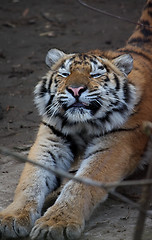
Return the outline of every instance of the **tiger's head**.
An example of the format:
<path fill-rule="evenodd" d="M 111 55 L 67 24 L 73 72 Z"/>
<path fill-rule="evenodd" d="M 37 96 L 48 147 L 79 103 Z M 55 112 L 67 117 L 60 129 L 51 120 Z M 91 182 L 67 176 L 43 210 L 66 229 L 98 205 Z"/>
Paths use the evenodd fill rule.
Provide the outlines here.
<path fill-rule="evenodd" d="M 45 117 L 49 121 L 55 118 L 59 118 L 71 124 L 82 123 L 99 120 L 98 121 L 105 123 L 105 128 L 111 125 L 115 126 L 123 124 L 127 117 L 132 111 L 135 100 L 135 88 L 132 84 L 128 82 L 127 76 L 133 68 L 133 59 L 128 53 L 111 60 L 105 58 L 97 55 L 88 53 L 80 54 L 66 54 L 59 50 L 55 49 L 51 49 L 46 56 L 46 63 L 50 68 L 50 70 L 46 76 L 38 84 L 35 89 L 35 101 L 41 115 Z"/>

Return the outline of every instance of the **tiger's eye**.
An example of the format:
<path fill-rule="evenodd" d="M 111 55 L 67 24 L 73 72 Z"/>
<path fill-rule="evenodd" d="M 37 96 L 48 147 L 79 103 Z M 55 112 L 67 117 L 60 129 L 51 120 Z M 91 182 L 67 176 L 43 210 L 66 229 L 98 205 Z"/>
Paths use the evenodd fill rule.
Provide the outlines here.
<path fill-rule="evenodd" d="M 63 77 L 67 77 L 71 74 L 70 73 L 66 72 L 61 73 L 60 71 L 58 74 Z"/>
<path fill-rule="evenodd" d="M 91 77 L 96 78 L 101 77 L 103 75 L 99 73 L 95 73 L 97 74 L 91 74 L 90 73 Z"/>

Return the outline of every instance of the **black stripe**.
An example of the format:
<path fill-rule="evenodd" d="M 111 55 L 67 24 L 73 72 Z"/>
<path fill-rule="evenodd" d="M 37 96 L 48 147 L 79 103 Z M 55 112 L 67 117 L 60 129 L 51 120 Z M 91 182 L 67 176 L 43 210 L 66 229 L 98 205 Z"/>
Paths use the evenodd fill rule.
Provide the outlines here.
<path fill-rule="evenodd" d="M 46 78 L 44 79 L 43 80 L 40 90 L 39 94 L 38 94 L 41 98 L 44 97 L 45 93 L 46 95 L 47 90 L 45 85 L 46 85 L 47 78 L 46 80 Z"/>
<path fill-rule="evenodd" d="M 86 61 L 88 58 L 89 57 L 85 54 L 83 54 L 83 59 Z"/>
<path fill-rule="evenodd" d="M 91 139 L 95 138 L 99 138 L 109 134 L 117 133 L 118 131 L 118 133 L 121 132 L 119 133 L 124 132 L 128 132 L 135 131 L 139 128 L 141 127 L 138 125 L 136 127 L 132 128 L 124 128 L 114 129 L 110 131 L 106 132 L 103 134 L 103 133 L 96 135 L 89 135 L 93 138 Z"/>
<path fill-rule="evenodd" d="M 95 121 L 97 120 L 88 120 L 88 125 L 92 125 L 89 127 L 93 128 L 91 127 L 98 128 L 99 128 L 99 126 L 97 122 Z M 90 136 L 92 136 L 91 133 Z M 99 120 L 100 120 L 100 119 L 99 118 Z"/>
<path fill-rule="evenodd" d="M 128 41 L 128 44 L 133 44 L 133 43 L 137 45 L 138 46 L 140 46 L 146 43 L 148 43 L 152 41 L 150 39 L 146 39 L 139 37 L 135 38 L 133 38 Z"/>
<path fill-rule="evenodd" d="M 94 116 L 96 113 L 101 107 L 100 103 L 96 102 L 97 101 L 92 101 L 88 108 L 90 111 L 91 109 L 91 114 Z"/>
<path fill-rule="evenodd" d="M 56 166 L 56 159 L 54 154 L 49 150 L 47 151 L 48 153 L 51 157 L 55 166 Z"/>
<path fill-rule="evenodd" d="M 140 19 L 140 23 L 146 26 L 142 26 L 145 27 L 147 26 L 145 25 L 150 26 L 150 24 L 148 20 L 146 20 L 142 19 L 141 21 Z"/>
<path fill-rule="evenodd" d="M 135 131 L 141 127 L 138 125 L 136 127 L 130 128 L 124 128 L 114 129 L 110 131 L 105 133 L 104 135 L 113 134 L 111 133 L 116 133 L 119 132 L 117 133 L 121 132 L 119 133 L 124 132 L 131 132 Z M 103 136 L 103 135 L 102 134 L 102 136 Z"/>
<path fill-rule="evenodd" d="M 70 62 L 72 62 L 75 58 L 75 56 L 74 56 L 70 58 L 69 61 Z M 70 65 L 70 67 L 71 67 L 71 66 Z"/>
<path fill-rule="evenodd" d="M 67 121 L 67 117 L 59 113 L 55 113 L 57 114 L 55 116 L 59 118 L 60 118 L 60 119 L 62 122 L 61 130 L 62 129 L 66 126 L 73 126 L 77 124 L 77 122 L 71 122 Z"/>
<path fill-rule="evenodd" d="M 83 159 L 86 159 L 92 156 L 93 155 L 104 152 L 105 151 L 109 150 L 109 148 L 104 148 L 106 149 L 99 149 L 93 152 L 92 152 Z"/>
<path fill-rule="evenodd" d="M 125 102 L 128 102 L 130 98 L 130 90 L 127 82 L 125 82 L 123 86 L 123 90 L 125 99 L 124 98 Z"/>
<path fill-rule="evenodd" d="M 50 94 L 50 89 L 52 82 L 53 76 L 57 73 L 53 73 L 50 78 L 49 80 L 48 89 L 48 90 Z"/>
<path fill-rule="evenodd" d="M 114 114 L 113 113 L 113 112 L 124 113 L 124 111 L 128 110 L 127 106 L 124 104 L 120 107 L 115 107 L 110 111 L 107 112 L 105 117 L 103 117 L 99 119 L 101 123 L 109 122 L 110 124 L 110 115 Z M 116 101 L 115 106 L 117 106 L 117 102 Z"/>
<path fill-rule="evenodd" d="M 49 111 L 49 109 L 54 97 L 54 95 L 50 95 L 50 99 L 49 99 L 48 103 L 47 103 L 45 108 L 47 112 L 47 114 L 49 117 L 53 114 Z"/>
<path fill-rule="evenodd" d="M 69 173 L 74 174 L 79 170 L 70 170 Z"/>
<path fill-rule="evenodd" d="M 70 144 L 69 146 L 71 151 L 73 154 L 74 155 L 78 154 L 77 153 L 77 149 L 75 143 L 70 135 L 65 135 L 61 132 L 56 129 L 51 125 L 43 121 L 42 120 L 42 124 L 43 124 L 49 128 L 50 128 L 53 133 L 58 137 L 62 138 L 63 139 L 68 143 Z"/>
<path fill-rule="evenodd" d="M 80 53 L 79 52 L 78 57 L 82 59 L 82 53 Z"/>
<path fill-rule="evenodd" d="M 152 36 L 152 31 L 151 30 L 144 27 L 139 31 L 145 36 L 143 37 L 147 37 Z"/>
<path fill-rule="evenodd" d="M 65 69 L 65 65 L 64 62 L 61 66 L 62 69 Z"/>
<path fill-rule="evenodd" d="M 82 65 L 83 62 L 82 61 L 78 61 L 74 60 L 73 64 L 78 65 Z"/>
<path fill-rule="evenodd" d="M 111 131 L 106 133 L 106 135 L 111 133 L 120 132 L 127 132 L 134 131 L 140 128 L 140 127 L 138 124 L 136 127 L 132 128 L 123 128 L 111 130 Z"/>
<path fill-rule="evenodd" d="M 71 127 L 77 125 L 77 123 L 75 122 L 71 122 L 67 121 L 67 118 L 65 117 L 60 119 L 62 120 L 62 129 L 66 126 Z"/>
<path fill-rule="evenodd" d="M 52 131 L 57 137 L 61 137 L 65 139 L 67 139 L 67 136 L 65 135 L 61 132 L 56 129 L 51 125 L 43 121 L 42 122 L 43 124 L 52 130 Z"/>
<path fill-rule="evenodd" d="M 145 5 L 144 10 L 148 8 L 151 8 L 152 6 L 152 2 L 149 2 Z"/>
<path fill-rule="evenodd" d="M 107 66 L 105 64 L 103 65 L 107 72 L 108 74 L 110 72 Z"/>
<path fill-rule="evenodd" d="M 152 59 L 150 58 L 142 52 L 138 52 L 135 50 L 123 49 L 125 50 L 117 50 L 118 52 L 127 53 L 131 53 L 136 54 L 143 57 L 149 61 L 151 61 Z"/>
<path fill-rule="evenodd" d="M 152 11 L 148 11 L 148 14 L 151 18 L 152 16 Z"/>
<path fill-rule="evenodd" d="M 120 107 L 113 108 L 112 111 L 113 112 L 125 113 L 123 112 L 129 109 L 128 108 L 124 103 L 123 106 L 119 108 Z"/>
<path fill-rule="evenodd" d="M 142 34 L 146 37 L 152 36 L 152 31 L 148 29 L 144 28 L 141 30 L 140 30 Z"/>
<path fill-rule="evenodd" d="M 118 78 L 116 74 L 114 74 L 114 79 L 116 84 L 116 88 L 114 88 L 118 91 L 120 88 L 120 83 Z"/>
<path fill-rule="evenodd" d="M 90 58 L 90 61 L 96 65 L 97 65 L 97 61 L 92 58 Z"/>
<path fill-rule="evenodd" d="M 110 80 L 108 76 L 105 76 L 107 77 L 103 80 L 106 82 L 109 82 Z"/>
<path fill-rule="evenodd" d="M 104 66 L 100 66 L 97 68 L 103 70 L 104 68 Z"/>
<path fill-rule="evenodd" d="M 56 177 L 57 182 L 56 185 L 56 189 L 55 187 L 54 191 L 58 188 L 60 187 L 62 180 L 60 177 Z"/>
<path fill-rule="evenodd" d="M 99 119 L 101 123 L 102 121 L 102 123 L 105 122 L 103 123 L 107 122 L 110 122 L 109 118 L 112 113 L 112 111 L 108 111 L 106 114 L 106 116 Z"/>

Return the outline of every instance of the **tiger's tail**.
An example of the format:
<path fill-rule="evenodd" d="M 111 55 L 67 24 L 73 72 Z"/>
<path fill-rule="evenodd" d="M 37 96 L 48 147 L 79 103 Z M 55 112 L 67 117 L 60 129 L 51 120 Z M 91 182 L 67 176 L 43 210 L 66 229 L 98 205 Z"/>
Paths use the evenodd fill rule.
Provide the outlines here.
<path fill-rule="evenodd" d="M 139 24 L 141 25 L 137 25 L 136 28 L 134 32 L 129 39 L 127 43 L 129 45 L 135 46 L 147 51 L 147 50 L 152 52 L 152 0 L 148 0 L 144 8 L 141 16 L 139 20 Z"/>

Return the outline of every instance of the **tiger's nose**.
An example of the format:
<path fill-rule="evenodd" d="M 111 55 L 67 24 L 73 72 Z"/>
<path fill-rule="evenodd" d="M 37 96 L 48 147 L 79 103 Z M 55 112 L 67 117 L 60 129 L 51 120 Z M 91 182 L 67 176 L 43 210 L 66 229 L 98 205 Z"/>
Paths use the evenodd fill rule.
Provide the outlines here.
<path fill-rule="evenodd" d="M 76 96 L 80 96 L 82 92 L 83 92 L 87 89 L 86 88 L 85 86 L 75 87 L 69 87 L 71 86 L 67 87 L 67 89 L 72 95 L 76 97 Z"/>

